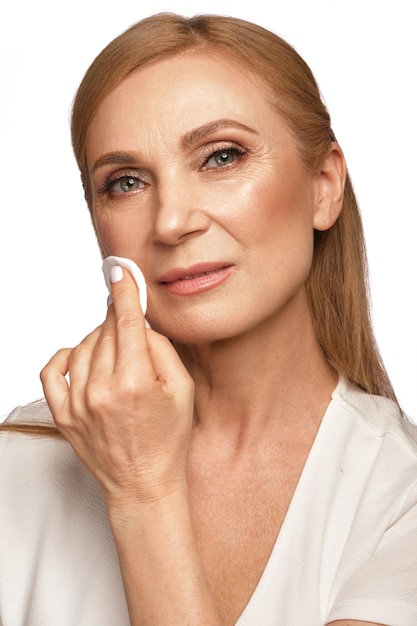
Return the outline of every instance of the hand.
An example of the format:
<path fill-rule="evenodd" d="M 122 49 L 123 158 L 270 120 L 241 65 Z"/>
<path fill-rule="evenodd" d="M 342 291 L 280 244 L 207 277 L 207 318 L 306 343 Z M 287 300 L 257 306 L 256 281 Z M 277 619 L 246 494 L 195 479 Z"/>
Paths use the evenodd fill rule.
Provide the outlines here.
<path fill-rule="evenodd" d="M 145 320 L 138 304 L 137 288 L 128 271 L 124 271 L 122 279 L 112 285 L 113 304 L 109 308 L 105 322 L 85 338 L 76 348 L 60 350 L 40 373 L 46 399 L 57 426 L 86 467 L 99 482 L 108 505 L 119 507 L 162 498 L 185 483 L 185 467 L 193 416 L 194 385 L 180 359 L 168 339 L 145 327 Z"/>

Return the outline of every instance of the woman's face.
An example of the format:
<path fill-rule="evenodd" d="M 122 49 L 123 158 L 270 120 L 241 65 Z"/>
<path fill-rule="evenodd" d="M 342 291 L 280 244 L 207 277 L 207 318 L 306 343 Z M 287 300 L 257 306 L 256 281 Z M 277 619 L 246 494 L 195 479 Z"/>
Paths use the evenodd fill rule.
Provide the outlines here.
<path fill-rule="evenodd" d="M 307 176 L 297 155 L 292 134 L 269 103 L 262 87 L 248 71 L 226 57 L 189 53 L 136 70 L 104 100 L 90 126 L 87 138 L 87 157 L 93 193 L 93 220 L 104 253 L 131 258 L 141 267 L 148 285 L 148 319 L 152 327 L 178 341 L 195 343 L 234 336 L 260 326 L 265 320 L 301 324 L 309 312 L 303 287 L 311 265 L 315 211 L 316 185 L 314 177 Z"/>

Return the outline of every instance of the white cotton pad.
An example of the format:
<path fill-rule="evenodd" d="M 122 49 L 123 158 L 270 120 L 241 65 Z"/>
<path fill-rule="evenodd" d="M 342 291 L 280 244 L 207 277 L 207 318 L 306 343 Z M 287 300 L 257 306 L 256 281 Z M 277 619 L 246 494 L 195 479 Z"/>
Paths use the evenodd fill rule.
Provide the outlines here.
<path fill-rule="evenodd" d="M 105 280 L 105 281 L 110 294 L 111 292 L 110 271 L 113 266 L 120 266 L 128 270 L 136 282 L 139 292 L 139 299 L 141 308 L 144 315 L 146 314 L 147 304 L 147 290 L 145 280 L 143 275 L 136 263 L 129 259 L 115 256 L 109 256 L 103 260 L 102 268 Z"/>

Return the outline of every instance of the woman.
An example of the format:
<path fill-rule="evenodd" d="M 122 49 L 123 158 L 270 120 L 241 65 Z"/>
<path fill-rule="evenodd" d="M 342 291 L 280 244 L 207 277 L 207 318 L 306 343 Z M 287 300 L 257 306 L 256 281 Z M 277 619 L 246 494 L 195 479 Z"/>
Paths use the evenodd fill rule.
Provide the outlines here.
<path fill-rule="evenodd" d="M 2 624 L 112 624 L 345 626 L 355 624 L 409 626 L 417 621 L 417 430 L 402 417 L 376 348 L 368 315 L 364 250 L 360 219 L 345 162 L 311 72 L 290 45 L 256 25 L 225 17 L 157 15 L 132 26 L 100 54 L 83 79 L 73 105 L 72 138 L 101 253 L 131 258 L 144 272 L 148 290 L 147 324 L 140 309 L 135 281 L 120 265 L 112 269 L 112 300 L 104 323 L 73 349 L 59 350 L 41 374 L 47 401 L 16 410 L 3 428 L 1 486 L 4 515 L 0 542 L 6 568 L 0 582 L 0 605 Z M 52 434 L 50 413 L 62 438 L 20 436 L 12 431 Z"/>

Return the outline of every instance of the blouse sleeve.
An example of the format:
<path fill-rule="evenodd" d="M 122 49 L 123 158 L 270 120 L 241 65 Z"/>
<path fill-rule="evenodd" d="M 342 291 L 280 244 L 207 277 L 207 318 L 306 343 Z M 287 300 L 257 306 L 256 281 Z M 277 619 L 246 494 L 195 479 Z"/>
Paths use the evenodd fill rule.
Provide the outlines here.
<path fill-rule="evenodd" d="M 341 588 L 338 593 L 328 615 L 328 621 L 347 619 L 366 620 L 391 626 L 417 626 L 417 483 L 411 490 L 401 514 L 386 531 L 374 553 L 350 577 Z"/>

